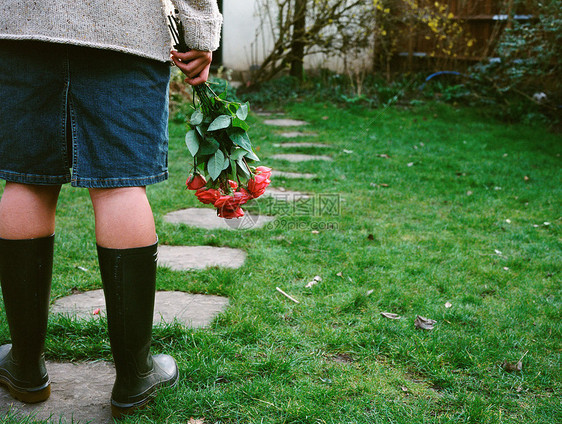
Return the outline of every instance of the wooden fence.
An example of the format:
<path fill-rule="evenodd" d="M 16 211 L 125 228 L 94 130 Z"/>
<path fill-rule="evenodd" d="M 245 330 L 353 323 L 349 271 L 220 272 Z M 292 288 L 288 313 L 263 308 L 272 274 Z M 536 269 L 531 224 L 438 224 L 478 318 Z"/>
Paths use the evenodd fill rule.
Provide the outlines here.
<path fill-rule="evenodd" d="M 506 26 L 512 25 L 514 21 L 526 21 L 533 18 L 533 12 L 531 4 L 518 2 L 516 7 L 513 0 L 455 0 L 439 3 L 432 0 L 417 0 L 417 5 L 436 9 L 445 6 L 451 21 L 455 21 L 463 28 L 464 44 L 453 54 L 446 54 L 436 44 L 434 35 L 429 28 L 418 27 L 414 30 L 405 26 L 398 43 L 397 53 L 393 58 L 391 68 L 397 71 L 458 69 L 463 69 L 473 63 L 489 57 L 493 54 L 494 48 L 499 36 Z"/>

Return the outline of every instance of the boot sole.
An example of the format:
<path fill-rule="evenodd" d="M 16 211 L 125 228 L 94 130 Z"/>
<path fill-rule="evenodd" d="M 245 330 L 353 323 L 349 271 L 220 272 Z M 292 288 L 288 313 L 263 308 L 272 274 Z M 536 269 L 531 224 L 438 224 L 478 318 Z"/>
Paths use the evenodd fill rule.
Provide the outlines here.
<path fill-rule="evenodd" d="M 135 404 L 128 406 L 118 406 L 113 403 L 113 399 L 111 405 L 112 417 L 116 419 L 120 419 L 132 414 L 136 411 L 145 408 L 151 401 L 155 399 L 159 391 L 166 388 L 172 388 L 176 386 L 179 380 L 179 373 L 174 380 L 168 385 L 165 384 L 159 387 L 150 395 L 145 399 Z"/>
<path fill-rule="evenodd" d="M 20 401 L 26 403 L 37 403 L 45 401 L 50 397 L 51 391 L 50 383 L 45 387 L 41 389 L 32 391 L 24 390 L 19 389 L 10 384 L 8 381 L 0 380 L 0 385 L 5 386 L 8 390 L 11 396 Z"/>
<path fill-rule="evenodd" d="M 111 406 L 112 417 L 116 419 L 120 419 L 132 414 L 136 411 L 140 410 L 146 407 L 156 396 L 152 396 L 144 400 L 143 402 L 130 407 L 120 407 L 113 404 Z"/>

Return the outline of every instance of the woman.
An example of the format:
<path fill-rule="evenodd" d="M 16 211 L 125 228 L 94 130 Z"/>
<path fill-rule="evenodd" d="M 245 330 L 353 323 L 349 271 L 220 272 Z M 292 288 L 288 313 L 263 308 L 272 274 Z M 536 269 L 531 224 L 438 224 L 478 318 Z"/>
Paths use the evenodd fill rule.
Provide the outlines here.
<path fill-rule="evenodd" d="M 0 178 L 7 180 L 0 202 L 0 277 L 12 344 L 0 346 L 0 383 L 7 386 L 13 396 L 25 402 L 41 402 L 50 396 L 50 385 L 43 354 L 49 304 L 55 225 L 55 210 L 61 185 L 67 183 L 88 189 L 94 209 L 98 256 L 107 308 L 109 336 L 116 368 L 116 379 L 111 396 L 112 412 L 116 418 L 148 403 L 160 387 L 175 385 L 178 378 L 177 364 L 169 355 L 150 355 L 150 346 L 155 287 L 157 240 L 152 212 L 146 194 L 145 186 L 167 179 L 167 90 L 169 77 L 170 41 L 162 0 L 91 0 L 84 2 L 65 0 L 2 0 L 0 7 Z M 190 85 L 202 84 L 207 79 L 213 51 L 218 47 L 222 19 L 215 0 L 171 0 L 186 30 L 185 41 L 192 50 L 186 53 L 172 52 L 171 59 L 184 72 Z"/>

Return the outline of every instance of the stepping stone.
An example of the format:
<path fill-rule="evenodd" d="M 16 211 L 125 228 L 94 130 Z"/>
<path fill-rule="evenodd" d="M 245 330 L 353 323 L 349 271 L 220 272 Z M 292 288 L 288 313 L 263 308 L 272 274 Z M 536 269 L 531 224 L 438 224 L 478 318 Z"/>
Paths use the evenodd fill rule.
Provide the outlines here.
<path fill-rule="evenodd" d="M 304 133 L 302 132 L 295 131 L 291 132 L 284 132 L 280 134 L 281 137 L 288 138 L 294 138 L 306 136 L 317 136 L 317 134 L 315 133 Z"/>
<path fill-rule="evenodd" d="M 287 127 L 296 126 L 300 126 L 309 125 L 306 121 L 290 119 L 269 119 L 264 121 L 264 125 L 274 126 Z"/>
<path fill-rule="evenodd" d="M 167 267 L 175 271 L 182 271 L 196 269 L 201 269 L 214 266 L 229 268 L 239 268 L 244 264 L 247 254 L 243 250 L 224 247 L 202 246 L 174 246 L 160 245 L 158 251 L 158 262 L 159 266 Z"/>
<path fill-rule="evenodd" d="M 272 176 L 280 176 L 288 178 L 303 179 L 311 179 L 316 177 L 316 174 L 308 173 L 303 173 L 289 172 L 273 170 L 272 172 Z"/>
<path fill-rule="evenodd" d="M 273 145 L 276 147 L 290 148 L 293 147 L 332 147 L 329 145 L 321 143 L 309 142 L 285 142 L 287 143 L 275 144 Z"/>
<path fill-rule="evenodd" d="M 269 196 L 275 198 L 276 200 L 280 200 L 289 202 L 293 202 L 299 199 L 307 199 L 311 197 L 311 195 L 306 193 L 295 191 L 287 190 L 281 187 L 278 188 L 274 187 L 268 187 L 263 195 L 264 196 Z"/>
<path fill-rule="evenodd" d="M 226 229 L 230 230 L 237 229 L 244 229 L 259 228 L 274 220 L 274 217 L 245 213 L 244 217 L 232 219 L 226 219 L 218 217 L 215 209 L 207 208 L 189 208 L 171 212 L 164 216 L 164 220 L 169 223 L 176 224 L 183 224 L 199 228 L 208 229 Z"/>
<path fill-rule="evenodd" d="M 228 298 L 210 295 L 193 294 L 177 291 L 157 291 L 155 297 L 155 303 L 153 320 L 154 324 L 167 323 L 172 323 L 176 320 L 187 327 L 200 328 L 209 326 L 213 319 L 228 306 Z M 102 316 L 106 316 L 105 300 L 103 290 L 99 289 L 76 294 L 57 299 L 51 309 L 51 313 L 67 315 L 77 319 L 96 319 Z M 96 309 L 100 310 L 98 314 L 92 314 Z"/>
<path fill-rule="evenodd" d="M 48 420 L 53 423 L 69 423 L 84 424 L 88 423 L 105 424 L 114 424 L 111 414 L 110 398 L 115 376 L 114 364 L 104 361 L 98 362 L 64 363 L 47 361 L 46 365 L 51 381 L 51 396 L 45 403 L 27 404 L 18 401 L 11 397 L 7 389 L 0 388 L 0 419 L 9 411 L 18 415 L 23 422 L 31 422 L 37 420 Z M 30 417 L 34 420 L 27 421 Z"/>
<path fill-rule="evenodd" d="M 334 161 L 331 157 L 323 155 L 316 155 L 294 154 L 275 154 L 270 156 L 270 158 L 277 159 L 285 160 L 291 162 L 300 162 L 316 160 L 327 161 Z"/>

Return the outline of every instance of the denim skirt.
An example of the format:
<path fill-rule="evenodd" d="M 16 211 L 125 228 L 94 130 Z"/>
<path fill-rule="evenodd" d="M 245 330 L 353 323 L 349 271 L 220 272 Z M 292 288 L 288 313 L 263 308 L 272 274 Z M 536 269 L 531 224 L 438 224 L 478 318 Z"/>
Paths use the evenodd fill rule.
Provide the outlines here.
<path fill-rule="evenodd" d="M 70 182 L 77 187 L 100 188 L 143 186 L 167 179 L 168 129 L 168 88 L 170 73 L 170 64 L 114 51 L 43 42 L 0 40 L 0 179 L 27 184 L 56 185 Z"/>

